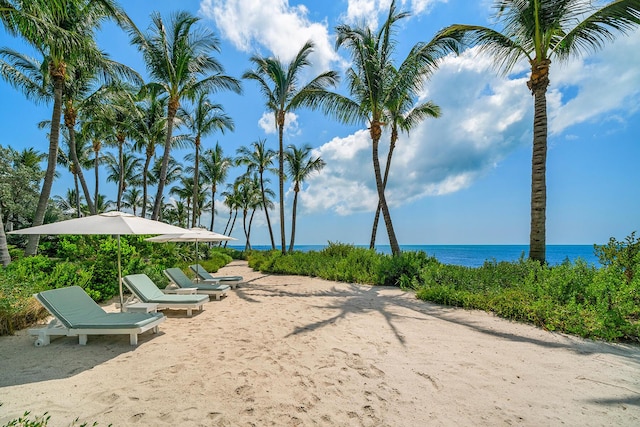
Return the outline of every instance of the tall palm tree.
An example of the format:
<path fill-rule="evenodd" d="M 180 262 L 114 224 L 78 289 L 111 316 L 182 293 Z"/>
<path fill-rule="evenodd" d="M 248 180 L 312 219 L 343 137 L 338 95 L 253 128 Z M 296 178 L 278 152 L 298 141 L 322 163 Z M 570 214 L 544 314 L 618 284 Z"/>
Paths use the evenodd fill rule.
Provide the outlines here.
<path fill-rule="evenodd" d="M 395 42 L 392 38 L 395 24 L 409 15 L 405 12 L 396 12 L 395 0 L 390 5 L 387 18 L 377 33 L 368 27 L 343 25 L 337 27 L 336 48 L 344 47 L 351 53 L 352 65 L 347 71 L 347 79 L 352 98 L 337 96 L 333 99 L 327 112 L 345 123 L 367 122 L 372 143 L 372 156 L 376 186 L 380 207 L 385 223 L 392 252 L 395 256 L 401 252 L 394 229 L 386 200 L 379 158 L 379 144 L 383 126 L 387 125 L 388 117 L 387 110 L 404 90 L 411 100 L 423 82 L 422 76 L 426 76 L 432 70 L 438 59 L 448 51 L 453 49 L 449 40 L 445 38 L 433 41 L 427 44 L 421 43 L 414 45 L 398 70 L 393 64 Z"/>
<path fill-rule="evenodd" d="M 117 183 L 120 190 L 117 195 L 118 199 L 116 201 L 117 210 L 120 210 L 122 206 L 122 196 L 129 186 L 139 186 L 142 180 L 141 171 L 141 166 L 142 160 L 134 155 L 133 153 L 125 152 L 120 159 L 115 156 L 111 153 L 107 153 L 107 181 Z"/>
<path fill-rule="evenodd" d="M 210 230 L 214 231 L 215 203 L 215 197 L 218 185 L 224 183 L 228 175 L 229 168 L 233 165 L 232 157 L 224 156 L 222 148 L 217 141 L 216 144 L 212 149 L 208 149 L 203 152 L 201 168 L 201 173 L 203 184 L 209 186 L 211 191 L 211 219 Z"/>
<path fill-rule="evenodd" d="M 393 153 L 399 136 L 399 131 L 403 131 L 408 134 L 412 128 L 416 126 L 427 117 L 436 118 L 440 116 L 440 108 L 431 101 L 422 102 L 413 106 L 413 98 L 411 89 L 401 83 L 412 82 L 411 87 L 415 84 L 412 80 L 421 80 L 425 73 L 421 70 L 415 67 L 410 67 L 409 72 L 413 75 L 406 78 L 397 78 L 398 83 L 392 86 L 395 90 L 392 92 L 395 94 L 389 97 L 386 107 L 387 122 L 391 127 L 390 144 L 385 167 L 382 185 L 384 191 L 386 190 Z M 370 249 L 374 249 L 376 238 L 377 230 L 381 208 L 381 204 L 378 203 L 374 217 L 372 232 L 370 243 Z M 401 66 L 400 70 L 404 70 Z"/>
<path fill-rule="evenodd" d="M 99 167 L 106 162 L 106 158 L 102 151 L 104 141 L 108 139 L 110 135 L 111 129 L 108 123 L 104 120 L 101 114 L 104 110 L 99 106 L 95 106 L 91 109 L 86 109 L 80 114 L 81 126 L 81 133 L 91 141 L 91 150 L 93 157 L 94 181 L 94 201 L 98 200 L 100 179 L 99 178 Z M 95 212 L 98 212 L 97 207 Z"/>
<path fill-rule="evenodd" d="M 133 41 L 143 53 L 149 72 L 155 84 L 159 85 L 168 96 L 167 123 L 163 159 L 158 184 L 156 200 L 151 219 L 158 219 L 160 206 L 165 185 L 173 132 L 174 120 L 181 102 L 185 98 L 193 98 L 200 92 L 212 93 L 221 90 L 231 90 L 237 93 L 242 91 L 238 80 L 224 74 L 224 67 L 210 54 L 220 51 L 218 39 L 206 29 L 197 29 L 195 25 L 199 19 L 184 11 L 173 15 L 170 28 L 167 29 L 159 13 L 152 13 L 152 26 L 148 35 L 134 34 Z"/>
<path fill-rule="evenodd" d="M 312 147 L 307 145 L 298 148 L 290 144 L 285 155 L 288 175 L 294 181 L 294 196 L 292 214 L 292 227 L 290 244 L 289 248 L 289 252 L 293 252 L 294 248 L 296 225 L 296 219 L 298 196 L 301 189 L 301 185 L 312 173 L 321 171 L 326 164 L 320 157 L 311 157 Z"/>
<path fill-rule="evenodd" d="M 62 107 L 64 82 L 67 77 L 67 67 L 73 65 L 78 58 L 96 57 L 100 52 L 94 40 L 94 31 L 106 20 L 114 19 L 119 25 L 136 28 L 121 8 L 112 0 L 58 0 L 54 2 L 39 0 L 17 0 L 13 4 L 14 9 L 24 13 L 16 20 L 7 18 L 5 14 L 0 15 L 5 27 L 22 38 L 36 49 L 44 54 L 47 59 L 48 74 L 53 86 L 53 104 L 49 142 L 48 164 L 39 200 L 32 225 L 39 225 L 43 223 L 54 178 L 58 146 Z M 51 28 L 59 28 L 72 35 L 79 42 L 70 44 L 69 37 L 61 37 L 59 31 L 50 32 L 34 29 L 32 20 L 22 19 L 27 15 L 45 23 Z M 26 254 L 31 255 L 36 253 L 39 239 L 38 234 L 29 237 Z M 12 14 L 14 18 L 18 15 Z"/>
<path fill-rule="evenodd" d="M 143 199 L 141 190 L 136 187 L 131 187 L 126 190 L 123 195 L 122 206 L 125 208 L 129 208 L 133 210 L 133 215 L 137 215 L 137 208 L 142 206 Z"/>
<path fill-rule="evenodd" d="M 238 179 L 232 184 L 227 184 L 227 190 L 221 194 L 225 197 L 224 202 L 225 206 L 229 207 L 229 217 L 224 229 L 223 234 L 227 235 L 231 235 L 237 218 L 240 205 L 240 195 L 238 189 Z M 227 242 L 226 240 L 224 246 L 226 247 Z"/>
<path fill-rule="evenodd" d="M 206 92 L 202 92 L 198 94 L 195 102 L 193 111 L 189 112 L 183 109 L 181 115 L 185 124 L 191 133 L 193 143 L 195 148 L 193 156 L 189 156 L 188 160 L 194 162 L 193 170 L 187 167 L 187 173 L 192 172 L 194 176 L 193 201 L 194 206 L 198 205 L 199 184 L 200 156 L 201 141 L 203 137 L 218 131 L 224 134 L 225 130 L 234 131 L 234 123 L 232 118 L 225 113 L 222 105 L 211 103 Z M 194 209 L 192 216 L 192 224 L 196 224 L 196 210 Z"/>
<path fill-rule="evenodd" d="M 443 29 L 436 37 L 456 40 L 462 46 L 476 45 L 496 59 L 496 66 L 506 74 L 521 60 L 526 59 L 530 65 L 530 75 L 527 85 L 534 98 L 530 241 L 529 258 L 544 263 L 546 259 L 546 170 L 548 123 L 546 93 L 550 83 L 549 74 L 552 58 L 561 61 L 602 48 L 605 43 L 614 39 L 614 32 L 627 33 L 640 24 L 640 0 L 616 0 L 600 6 L 589 0 L 495 0 L 494 4 L 498 21 L 502 31 L 480 26 L 455 24 Z"/>
<path fill-rule="evenodd" d="M 284 147 L 283 142 L 286 114 L 302 107 L 319 108 L 324 106 L 333 99 L 327 88 L 338 85 L 339 77 L 336 71 L 329 71 L 321 73 L 305 85 L 301 86 L 300 79 L 301 75 L 310 64 L 309 55 L 314 51 L 314 44 L 309 40 L 301 48 L 297 54 L 288 65 L 283 64 L 278 58 L 267 58 L 259 56 L 252 56 L 251 61 L 255 66 L 255 70 L 245 72 L 242 78 L 256 80 L 266 100 L 266 108 L 274 114 L 279 140 L 279 193 L 282 253 L 286 254 L 285 226 L 284 221 Z"/>
<path fill-rule="evenodd" d="M 265 214 L 271 241 L 272 249 L 276 249 L 274 238 L 267 205 L 267 196 L 265 192 L 264 180 L 264 172 L 266 171 L 278 174 L 278 170 L 273 168 L 273 162 L 276 152 L 265 147 L 266 139 L 260 139 L 251 143 L 251 147 L 242 146 L 236 150 L 237 155 L 236 162 L 239 165 L 245 165 L 247 168 L 247 173 L 253 172 L 257 172 L 259 176 L 263 208 Z"/>
<path fill-rule="evenodd" d="M 166 117 L 164 112 L 167 106 L 167 96 L 161 94 L 157 87 L 145 85 L 141 91 L 139 100 L 136 104 L 135 115 L 132 125 L 132 137 L 134 141 L 134 151 L 143 152 L 145 156 L 142 179 L 142 196 L 143 200 L 141 212 L 141 217 L 146 217 L 147 206 L 149 198 L 148 196 L 149 172 L 152 160 L 156 154 L 156 150 L 164 141 L 166 134 Z"/>
<path fill-rule="evenodd" d="M 170 188 L 169 193 L 170 195 L 177 196 L 179 200 L 185 203 L 186 210 L 187 214 L 186 226 L 189 227 L 189 212 L 191 212 L 194 205 L 192 204 L 193 200 L 192 198 L 193 196 L 192 190 L 194 185 L 193 182 L 194 178 L 186 175 L 181 175 L 178 179 L 178 184 Z M 191 226 L 195 226 L 193 222 Z"/>
<path fill-rule="evenodd" d="M 242 209 L 243 215 L 243 228 L 246 240 L 245 247 L 245 251 L 251 250 L 250 237 L 252 220 L 256 209 L 261 206 L 262 202 L 260 192 L 260 187 L 258 175 L 255 173 L 248 173 L 238 177 L 234 186 L 234 190 L 237 191 L 237 201 L 240 209 Z"/>

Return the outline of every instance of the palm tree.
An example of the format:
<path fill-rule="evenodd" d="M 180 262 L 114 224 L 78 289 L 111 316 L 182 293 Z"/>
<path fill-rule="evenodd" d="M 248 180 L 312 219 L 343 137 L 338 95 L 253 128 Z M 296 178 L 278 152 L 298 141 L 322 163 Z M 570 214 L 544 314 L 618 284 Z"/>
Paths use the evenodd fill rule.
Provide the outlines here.
<path fill-rule="evenodd" d="M 185 175 L 181 175 L 178 179 L 178 184 L 169 189 L 169 195 L 177 196 L 179 200 L 184 202 L 186 207 L 187 215 L 186 226 L 189 227 L 189 213 L 192 209 L 193 205 L 192 203 L 193 199 L 192 200 L 193 195 L 192 190 L 194 185 L 193 182 L 194 178 Z M 195 226 L 193 222 L 191 226 Z"/>
<path fill-rule="evenodd" d="M 229 217 L 224 229 L 223 234 L 227 235 L 231 235 L 238 215 L 238 211 L 240 207 L 240 197 L 238 189 L 238 179 L 232 184 L 227 184 L 227 190 L 222 193 L 225 198 L 224 203 L 229 209 Z M 224 246 L 226 247 L 227 242 L 226 240 Z"/>
<path fill-rule="evenodd" d="M 279 59 L 254 56 L 250 59 L 255 64 L 255 70 L 245 72 L 242 78 L 256 80 L 266 100 L 266 108 L 274 114 L 279 138 L 279 193 L 282 253 L 286 254 L 285 226 L 284 221 L 284 151 L 283 140 L 286 114 L 302 107 L 309 107 L 313 109 L 325 106 L 333 98 L 327 88 L 331 86 L 336 86 L 339 80 L 338 73 L 334 71 L 321 73 L 304 86 L 300 86 L 300 75 L 311 63 L 308 58 L 314 49 L 313 43 L 309 40 L 302 47 L 292 61 L 286 66 Z"/>
<path fill-rule="evenodd" d="M 352 27 L 348 25 L 341 25 L 336 28 L 337 35 L 336 48 L 345 47 L 350 51 L 353 63 L 351 68 L 347 70 L 347 78 L 352 99 L 335 95 L 326 112 L 335 116 L 341 121 L 347 123 L 365 122 L 368 126 L 372 144 L 372 155 L 375 179 L 380 208 L 384 219 L 392 252 L 395 256 L 401 252 L 394 230 L 385 195 L 385 189 L 379 161 L 379 143 L 383 128 L 389 119 L 387 112 L 399 98 L 403 92 L 412 99 L 422 84 L 422 76 L 428 75 L 433 69 L 438 58 L 448 51 L 454 49 L 448 39 L 438 39 L 427 44 L 419 43 L 412 48 L 399 69 L 395 68 L 392 61 L 395 45 L 391 37 L 395 23 L 410 15 L 404 12 L 396 13 L 395 0 L 391 2 L 387 18 L 376 34 L 368 27 Z"/>
<path fill-rule="evenodd" d="M 70 213 L 75 212 L 76 217 L 81 217 L 81 211 L 78 207 L 79 205 L 78 201 L 82 197 L 78 194 L 77 189 L 67 189 L 65 196 L 55 195 L 52 197 L 56 207 L 62 211 L 65 215 L 69 215 Z"/>
<path fill-rule="evenodd" d="M 253 172 L 257 172 L 259 176 L 263 208 L 265 214 L 271 241 L 272 249 L 276 249 L 273 233 L 267 206 L 267 199 L 264 184 L 264 172 L 267 171 L 278 174 L 278 170 L 272 168 L 273 162 L 276 152 L 265 147 L 266 139 L 260 139 L 251 143 L 251 148 L 243 146 L 237 149 L 238 156 L 236 160 L 237 165 L 247 165 L 247 173 Z"/>
<path fill-rule="evenodd" d="M 292 214 L 292 227 L 290 244 L 289 248 L 289 252 L 293 252 L 294 246 L 296 226 L 296 218 L 298 195 L 300 191 L 302 183 L 314 172 L 322 170 L 326 164 L 320 157 L 311 157 L 312 148 L 308 145 L 298 148 L 290 144 L 285 154 L 288 176 L 294 181 L 294 196 Z"/>
<path fill-rule="evenodd" d="M 136 187 L 131 187 L 126 191 L 124 192 L 123 196 L 122 205 L 123 207 L 132 209 L 133 215 L 137 215 L 137 208 L 142 206 L 143 200 L 142 194 L 140 189 Z"/>
<path fill-rule="evenodd" d="M 167 122 L 163 159 L 158 184 L 156 200 L 151 219 L 158 219 L 163 190 L 165 186 L 173 132 L 174 120 L 181 102 L 185 98 L 193 98 L 200 92 L 212 93 L 223 89 L 241 93 L 239 80 L 223 74 L 224 69 L 217 59 L 209 55 L 213 52 L 219 52 L 219 40 L 210 32 L 203 29 L 196 31 L 195 24 L 200 20 L 186 12 L 179 12 L 172 17 L 168 31 L 159 13 L 152 13 L 152 27 L 148 35 L 134 34 L 133 41 L 143 53 L 149 71 L 155 83 L 168 95 Z"/>
<path fill-rule="evenodd" d="M 215 203 L 215 197 L 218 184 L 224 183 L 227 177 L 229 168 L 230 168 L 233 162 L 231 158 L 227 156 L 224 156 L 222 148 L 217 141 L 213 149 L 208 149 L 203 152 L 201 167 L 201 176 L 204 185 L 209 185 L 211 192 L 211 219 L 210 230 L 214 231 Z"/>
<path fill-rule="evenodd" d="M 147 205 L 148 199 L 149 169 L 156 152 L 157 147 L 163 143 L 166 133 L 166 117 L 163 113 L 167 106 L 167 97 L 160 94 L 160 92 L 157 87 L 145 85 L 140 93 L 140 100 L 136 103 L 135 118 L 132 124 L 132 137 L 134 141 L 134 150 L 144 153 L 145 157 L 142 180 L 143 197 L 141 216 L 146 218 Z"/>
<path fill-rule="evenodd" d="M 206 92 L 201 92 L 197 96 L 193 112 L 188 112 L 183 109 L 181 115 L 185 124 L 191 132 L 195 149 L 194 154 L 185 159 L 195 162 L 193 169 L 187 168 L 188 173 L 192 172 L 194 176 L 193 201 L 194 206 L 198 205 L 199 184 L 200 154 L 201 141 L 202 137 L 209 135 L 216 131 L 220 131 L 223 135 L 225 130 L 234 131 L 234 123 L 232 118 L 225 113 L 222 105 L 212 103 L 208 100 Z M 193 213 L 192 224 L 196 224 L 196 210 L 194 209 Z"/>
<path fill-rule="evenodd" d="M 412 88 L 416 87 L 419 81 L 423 79 L 425 74 L 424 70 L 416 67 L 400 67 L 400 71 L 399 75 L 395 80 L 397 83 L 392 86 L 394 88 L 393 95 L 389 97 L 386 107 L 387 123 L 390 123 L 391 130 L 389 151 L 387 157 L 382 185 L 384 193 L 386 189 L 392 158 L 400 130 L 409 134 L 410 130 L 426 118 L 431 117 L 436 118 L 440 116 L 440 108 L 430 101 L 422 102 L 413 106 Z M 378 203 L 374 217 L 372 232 L 370 243 L 370 249 L 374 249 L 381 208 L 381 204 Z M 411 75 L 404 77 L 401 75 L 404 70 Z M 409 58 L 404 63 L 413 61 Z"/>
<path fill-rule="evenodd" d="M 506 74 L 521 60 L 525 59 L 529 62 L 531 72 L 527 85 L 534 98 L 530 245 L 529 258 L 544 263 L 546 259 L 546 172 L 548 124 L 546 94 L 549 84 L 549 72 L 552 58 L 560 61 L 599 49 L 607 42 L 615 38 L 612 30 L 627 33 L 640 24 L 640 2 L 636 0 L 613 0 L 602 7 L 589 0 L 496 0 L 494 4 L 497 10 L 496 16 L 503 32 L 480 26 L 455 24 L 444 29 L 436 37 L 455 40 L 462 46 L 479 46 L 481 50 L 496 58 L 496 66 Z"/>
<path fill-rule="evenodd" d="M 105 155 L 101 153 L 104 141 L 109 137 L 111 129 L 107 122 L 101 117 L 99 112 L 103 111 L 99 106 L 94 109 L 87 109 L 80 114 L 81 120 L 81 133 L 91 141 L 91 151 L 93 155 L 94 183 L 94 195 L 93 200 L 96 201 L 99 194 L 99 166 L 105 163 L 106 159 Z M 95 212 L 98 212 L 97 207 Z"/>
<path fill-rule="evenodd" d="M 99 213 L 105 212 L 109 210 L 112 206 L 115 203 L 111 200 L 107 199 L 105 195 L 101 194 L 98 194 L 97 198 L 95 200 L 96 211 Z"/>
<path fill-rule="evenodd" d="M 240 209 L 242 209 L 243 215 L 243 228 L 246 240 L 245 247 L 245 251 L 251 250 L 250 237 L 252 220 L 256 209 L 261 206 L 262 200 L 261 200 L 259 179 L 257 174 L 252 174 L 248 173 L 237 178 L 234 188 L 237 193 L 237 201 Z"/>
<path fill-rule="evenodd" d="M 114 19 L 119 25 L 135 28 L 123 10 L 112 0 L 83 1 L 79 0 L 60 0 L 53 2 L 42 0 L 27 1 L 19 0 L 12 4 L 13 8 L 21 13 L 0 14 L 3 23 L 12 33 L 20 36 L 46 57 L 48 74 L 53 86 L 53 104 L 49 142 L 48 164 L 33 222 L 34 227 L 43 223 L 55 174 L 62 108 L 64 82 L 67 77 L 67 67 L 72 66 L 77 58 L 97 57 L 100 52 L 94 40 L 94 32 L 105 20 Z M 33 28 L 33 19 L 46 23 L 49 29 L 59 28 L 79 42 L 69 44 L 70 37 L 61 37 L 61 31 L 48 32 Z M 31 235 L 25 251 L 28 255 L 35 255 L 39 239 L 39 235 Z M 25 92 L 27 89 L 18 83 Z"/>
<path fill-rule="evenodd" d="M 116 209 L 120 211 L 122 204 L 122 196 L 129 185 L 134 186 L 140 185 L 142 178 L 140 169 L 142 160 L 134 155 L 135 154 L 125 152 L 120 159 L 116 158 L 112 153 L 107 153 L 107 181 L 117 183 L 119 188 L 121 188 L 117 195 L 118 199 L 116 201 Z"/>

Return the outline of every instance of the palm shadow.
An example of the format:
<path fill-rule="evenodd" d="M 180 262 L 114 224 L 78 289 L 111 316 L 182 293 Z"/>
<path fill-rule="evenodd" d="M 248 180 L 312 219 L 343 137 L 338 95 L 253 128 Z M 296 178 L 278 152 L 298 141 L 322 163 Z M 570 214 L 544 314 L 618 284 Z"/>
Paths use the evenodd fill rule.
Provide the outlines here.
<path fill-rule="evenodd" d="M 265 275 L 254 279 L 250 287 L 238 289 L 238 296 L 250 302 L 261 303 L 260 299 L 255 296 L 265 297 L 296 298 L 315 297 L 337 299 L 328 304 L 314 307 L 338 312 L 328 317 L 296 328 L 286 337 L 321 329 L 349 316 L 366 314 L 375 312 L 383 317 L 399 343 L 405 345 L 404 337 L 395 324 L 396 320 L 409 318 L 418 321 L 427 321 L 434 318 L 470 329 L 480 333 L 512 342 L 527 343 L 546 348 L 556 348 L 568 350 L 578 355 L 609 354 L 621 357 L 640 366 L 640 346 L 628 344 L 613 344 L 585 339 L 548 331 L 549 340 L 502 331 L 489 328 L 482 321 L 475 321 L 467 316 L 461 317 L 455 315 L 464 308 L 439 305 L 416 299 L 414 291 L 407 291 L 394 295 L 381 295 L 381 291 L 398 288 L 391 287 L 348 284 L 346 288 L 333 288 L 309 292 L 298 292 L 294 289 L 300 284 L 295 283 L 269 284 L 264 282 L 271 276 Z M 401 314 L 391 308 L 403 307 L 416 315 Z M 504 318 L 505 323 L 510 321 Z"/>

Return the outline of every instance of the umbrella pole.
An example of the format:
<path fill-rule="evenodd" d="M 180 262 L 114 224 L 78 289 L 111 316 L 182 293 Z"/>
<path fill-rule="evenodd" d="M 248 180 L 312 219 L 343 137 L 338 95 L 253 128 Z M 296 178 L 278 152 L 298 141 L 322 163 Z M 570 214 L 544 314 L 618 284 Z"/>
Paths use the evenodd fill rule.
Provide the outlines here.
<path fill-rule="evenodd" d="M 121 248 L 120 235 L 117 235 L 118 249 L 117 264 L 118 262 L 118 277 L 119 289 L 120 311 L 122 312 L 124 311 L 123 290 L 122 280 L 121 263 Z"/>

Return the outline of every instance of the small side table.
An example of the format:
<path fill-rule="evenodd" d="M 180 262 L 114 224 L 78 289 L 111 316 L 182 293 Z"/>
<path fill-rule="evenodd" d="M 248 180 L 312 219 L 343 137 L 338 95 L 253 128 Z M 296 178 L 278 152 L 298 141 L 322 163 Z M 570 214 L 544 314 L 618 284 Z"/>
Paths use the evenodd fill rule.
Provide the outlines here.
<path fill-rule="evenodd" d="M 124 305 L 124 312 L 132 312 L 153 313 L 157 312 L 158 303 L 145 303 L 137 302 L 139 303 L 127 304 Z"/>

